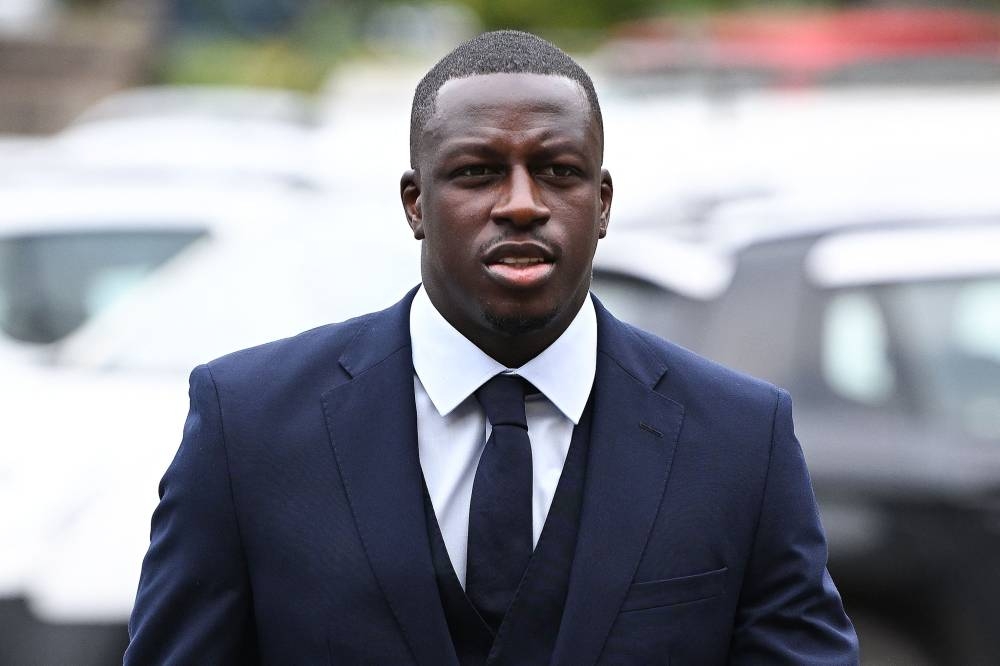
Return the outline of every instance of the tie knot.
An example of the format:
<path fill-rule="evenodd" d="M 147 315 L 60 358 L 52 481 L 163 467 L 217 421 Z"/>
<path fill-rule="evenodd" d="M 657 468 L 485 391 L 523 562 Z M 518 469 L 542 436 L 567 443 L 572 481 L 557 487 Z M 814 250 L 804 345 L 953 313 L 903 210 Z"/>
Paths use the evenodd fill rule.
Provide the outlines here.
<path fill-rule="evenodd" d="M 490 379 L 475 392 L 475 396 L 482 406 L 490 423 L 494 427 L 502 425 L 510 425 L 519 427 L 527 430 L 524 399 L 528 383 L 522 378 L 516 375 L 504 374 L 499 374 Z"/>

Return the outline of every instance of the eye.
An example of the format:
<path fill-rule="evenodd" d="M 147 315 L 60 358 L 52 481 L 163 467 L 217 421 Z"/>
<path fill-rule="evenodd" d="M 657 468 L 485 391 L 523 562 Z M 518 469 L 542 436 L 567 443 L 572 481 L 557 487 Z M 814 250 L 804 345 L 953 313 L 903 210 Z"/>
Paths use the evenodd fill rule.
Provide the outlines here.
<path fill-rule="evenodd" d="M 454 178 L 471 178 L 482 177 L 497 174 L 497 169 L 485 165 L 466 165 L 452 172 L 451 176 Z"/>
<path fill-rule="evenodd" d="M 551 164 L 553 165 L 548 165 L 540 170 L 540 175 L 561 178 L 573 177 L 581 174 L 580 170 L 572 166 L 561 164 Z"/>

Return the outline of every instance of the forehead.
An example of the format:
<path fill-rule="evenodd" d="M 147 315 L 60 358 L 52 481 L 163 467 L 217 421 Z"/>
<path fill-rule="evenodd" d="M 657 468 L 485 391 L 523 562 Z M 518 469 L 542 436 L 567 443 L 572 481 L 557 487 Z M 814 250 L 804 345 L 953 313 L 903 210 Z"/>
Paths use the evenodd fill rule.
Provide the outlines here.
<path fill-rule="evenodd" d="M 437 93 L 434 113 L 424 127 L 423 140 L 430 139 L 436 143 L 459 137 L 487 137 L 502 133 L 522 133 L 537 129 L 561 134 L 600 147 L 600 133 L 591 112 L 587 96 L 580 84 L 570 78 L 556 75 L 498 73 L 453 79 L 445 83 Z"/>

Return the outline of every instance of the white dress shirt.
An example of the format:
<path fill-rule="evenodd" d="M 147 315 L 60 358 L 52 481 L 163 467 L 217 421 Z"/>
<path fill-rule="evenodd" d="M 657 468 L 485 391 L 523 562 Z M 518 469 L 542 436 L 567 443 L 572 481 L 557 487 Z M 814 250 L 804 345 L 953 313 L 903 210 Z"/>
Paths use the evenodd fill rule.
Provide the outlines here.
<path fill-rule="evenodd" d="M 474 476 L 491 428 L 473 392 L 498 373 L 514 373 L 529 381 L 542 393 L 526 398 L 526 414 L 532 453 L 533 497 L 532 543 L 537 544 L 569 450 L 573 429 L 580 419 L 592 389 L 596 368 L 597 322 L 592 300 L 588 297 L 568 328 L 545 350 L 519 368 L 507 368 L 482 351 L 443 319 L 421 286 L 413 300 L 410 312 L 410 330 L 413 358 L 419 457 L 430 498 L 451 562 L 464 588 L 465 580 L 469 513 Z"/>

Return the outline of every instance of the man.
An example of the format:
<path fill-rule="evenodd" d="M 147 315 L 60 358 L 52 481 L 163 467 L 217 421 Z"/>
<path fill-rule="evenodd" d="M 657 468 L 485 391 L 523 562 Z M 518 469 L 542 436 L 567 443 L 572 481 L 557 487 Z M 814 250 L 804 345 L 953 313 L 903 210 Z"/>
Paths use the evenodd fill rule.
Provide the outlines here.
<path fill-rule="evenodd" d="M 526 33 L 505 31 L 478 36 L 438 62 L 416 89 L 411 122 L 411 168 L 401 179 L 402 203 L 413 234 L 422 242 L 422 285 L 388 310 L 224 357 L 191 373 L 191 408 L 180 449 L 163 480 L 132 621 L 127 663 L 566 664 L 856 663 L 856 638 L 825 567 L 826 547 L 802 455 L 793 433 L 789 398 L 779 389 L 727 370 L 616 320 L 588 295 L 592 258 L 608 226 L 613 180 L 602 167 L 603 129 L 597 98 L 588 75 L 557 47 Z"/>

